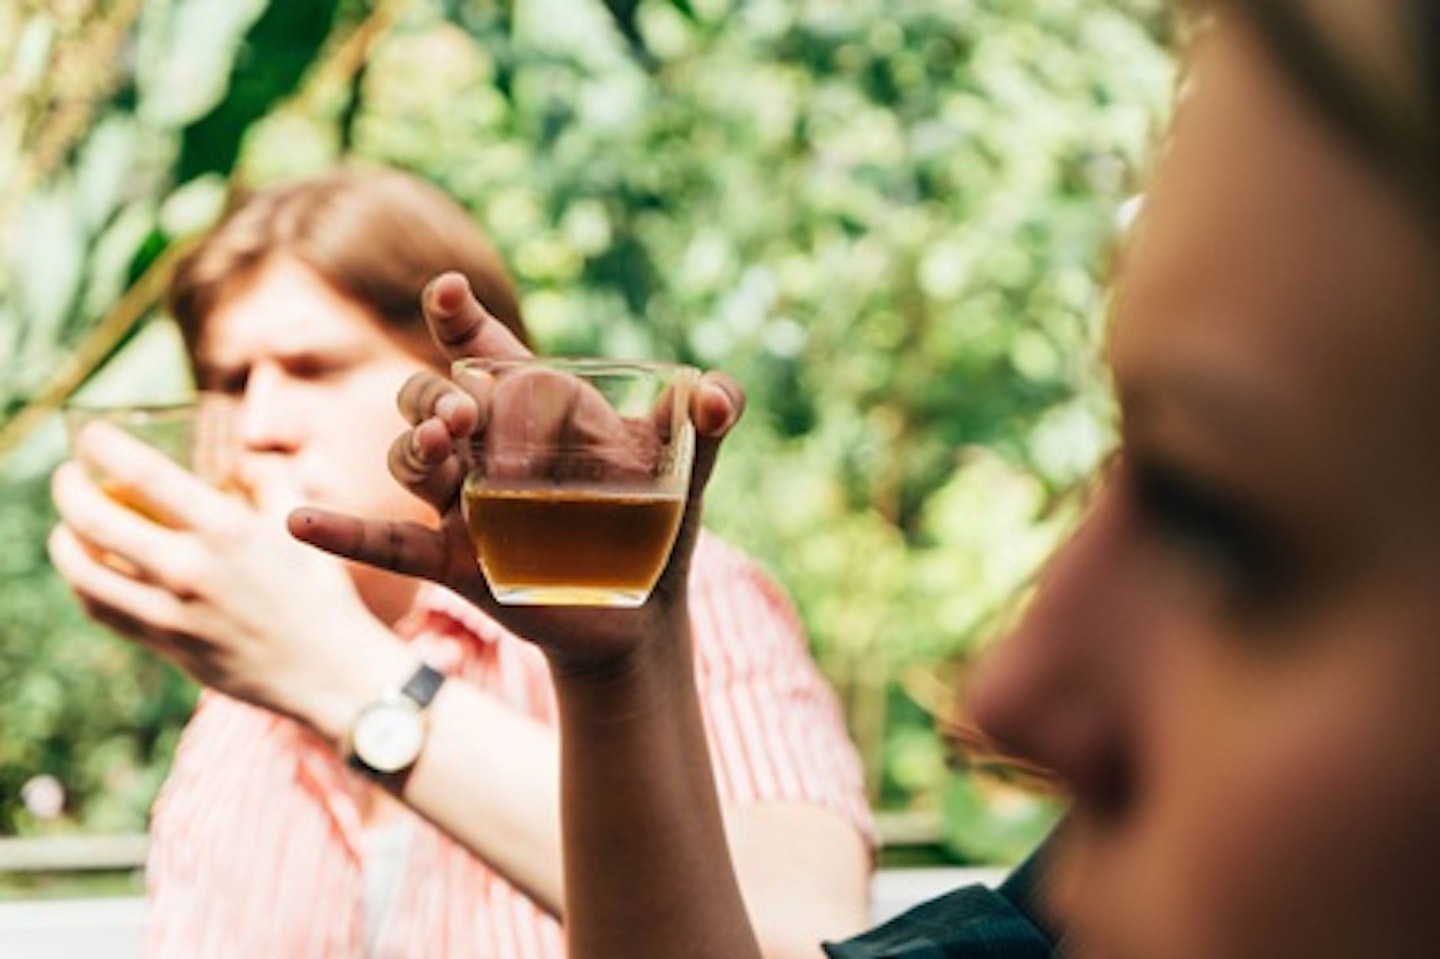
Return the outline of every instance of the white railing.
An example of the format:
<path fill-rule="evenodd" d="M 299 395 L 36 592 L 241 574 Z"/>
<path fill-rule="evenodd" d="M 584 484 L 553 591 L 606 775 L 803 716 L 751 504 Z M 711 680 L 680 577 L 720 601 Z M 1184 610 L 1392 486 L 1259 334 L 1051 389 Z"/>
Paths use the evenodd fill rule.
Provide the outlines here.
<path fill-rule="evenodd" d="M 133 897 L 116 898 L 0 901 L 0 959 L 141 959 L 145 908 L 144 899 Z"/>
<path fill-rule="evenodd" d="M 143 834 L 116 834 L 112 835 L 84 835 L 35 838 L 0 838 L 0 873 L 30 873 L 34 874 L 139 870 L 144 864 L 149 839 Z"/>
<path fill-rule="evenodd" d="M 136 895 L 99 898 L 25 899 L 0 901 L 0 959 L 140 959 L 145 917 L 145 901 Z M 38 839 L 0 838 L 0 873 L 52 874 L 86 872 L 133 872 L 138 876 L 143 867 L 147 842 L 144 835 L 62 837 Z M 891 867 L 878 870 L 872 886 L 872 916 L 878 924 L 922 900 L 959 886 L 978 882 L 994 885 L 1004 873 L 1003 869 L 960 867 Z M 880 833 L 888 845 L 923 845 L 933 841 L 935 824 L 911 817 L 880 817 Z"/>
<path fill-rule="evenodd" d="M 143 898 L 136 897 L 90 899 L 32 900 L 0 902 L 0 959 L 140 959 L 146 908 Z M 877 924 L 922 900 L 949 889 L 975 882 L 994 882 L 998 874 L 996 870 L 958 868 L 888 868 L 879 871 L 875 877 L 872 908 Z"/>

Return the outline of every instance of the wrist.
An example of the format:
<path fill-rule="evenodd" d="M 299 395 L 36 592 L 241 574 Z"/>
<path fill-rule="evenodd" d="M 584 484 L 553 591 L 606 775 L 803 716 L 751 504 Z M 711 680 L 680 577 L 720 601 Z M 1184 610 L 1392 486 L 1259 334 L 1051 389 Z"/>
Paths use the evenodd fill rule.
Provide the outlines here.
<path fill-rule="evenodd" d="M 418 657 L 386 630 L 376 627 L 380 635 L 368 640 L 362 635 L 353 636 L 342 662 L 329 663 L 324 682 L 316 684 L 305 696 L 305 706 L 300 717 L 342 756 L 347 751 L 352 726 L 359 713 L 385 690 L 399 687 L 412 675 L 419 662 Z"/>
<path fill-rule="evenodd" d="M 686 696 L 695 694 L 694 663 L 688 619 L 683 619 L 676 628 L 633 644 L 623 654 L 602 659 L 549 657 L 549 665 L 558 700 L 563 708 L 582 711 L 601 722 L 622 721 L 665 714 Z"/>
<path fill-rule="evenodd" d="M 443 673 L 427 664 L 420 663 L 402 685 L 387 687 L 363 707 L 351 724 L 345 752 L 346 761 L 352 768 L 397 791 L 401 788 L 425 747 L 429 732 L 429 708 L 447 678 Z"/>

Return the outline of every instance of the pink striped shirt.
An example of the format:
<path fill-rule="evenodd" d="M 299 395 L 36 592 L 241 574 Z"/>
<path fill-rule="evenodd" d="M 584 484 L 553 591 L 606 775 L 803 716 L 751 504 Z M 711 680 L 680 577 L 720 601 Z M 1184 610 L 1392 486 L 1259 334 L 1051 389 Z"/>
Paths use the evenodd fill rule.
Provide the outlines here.
<path fill-rule="evenodd" d="M 333 959 L 445 957 L 449 959 L 549 959 L 565 952 L 556 920 L 471 853 L 407 809 L 401 817 L 407 841 L 395 894 L 368 948 L 364 896 L 366 840 L 356 799 L 364 785 L 322 741 L 295 722 L 208 691 L 182 736 L 172 770 L 153 811 L 148 879 L 150 898 L 149 956 L 167 959 Z M 859 763 L 834 696 L 808 655 L 802 630 L 783 593 L 751 561 L 708 535 L 697 548 L 691 600 L 700 688 L 719 791 L 726 805 L 781 801 L 809 803 L 835 811 L 874 841 Z M 400 630 L 429 662 L 488 691 L 522 713 L 553 724 L 554 703 L 543 659 L 535 648 L 509 634 L 474 607 L 438 587 L 427 586 Z"/>

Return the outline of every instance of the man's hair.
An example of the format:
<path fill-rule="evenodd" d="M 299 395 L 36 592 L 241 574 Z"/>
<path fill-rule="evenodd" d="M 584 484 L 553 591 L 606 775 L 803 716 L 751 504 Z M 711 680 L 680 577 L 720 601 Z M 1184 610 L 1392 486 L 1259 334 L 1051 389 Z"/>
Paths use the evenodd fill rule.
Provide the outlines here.
<path fill-rule="evenodd" d="M 413 175 L 382 168 L 344 168 L 316 177 L 237 194 L 217 224 L 180 260 L 169 286 L 166 305 L 179 326 L 193 359 L 211 314 L 228 295 L 247 282 L 273 257 L 287 257 L 308 267 L 337 292 L 366 309 L 384 329 L 422 360 L 439 365 L 442 356 L 431 340 L 420 309 L 420 296 L 427 283 L 442 271 L 461 271 L 484 306 L 523 340 L 528 340 L 509 274 L 481 229 L 462 206 L 436 187 Z"/>

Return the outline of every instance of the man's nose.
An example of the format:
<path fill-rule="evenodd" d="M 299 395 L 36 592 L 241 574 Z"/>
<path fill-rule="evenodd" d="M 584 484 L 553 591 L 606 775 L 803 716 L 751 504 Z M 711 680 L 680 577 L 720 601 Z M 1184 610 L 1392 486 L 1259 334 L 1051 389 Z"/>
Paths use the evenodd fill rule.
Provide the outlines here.
<path fill-rule="evenodd" d="M 274 452 L 292 450 L 298 443 L 298 422 L 297 411 L 282 373 L 270 365 L 257 365 L 250 371 L 237 413 L 237 431 L 244 449 L 251 451 Z"/>

